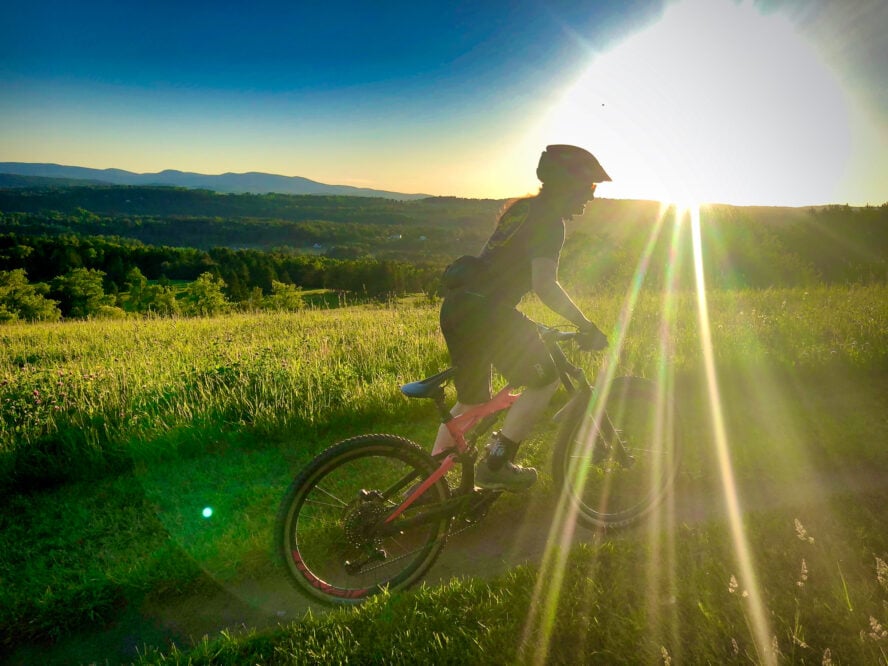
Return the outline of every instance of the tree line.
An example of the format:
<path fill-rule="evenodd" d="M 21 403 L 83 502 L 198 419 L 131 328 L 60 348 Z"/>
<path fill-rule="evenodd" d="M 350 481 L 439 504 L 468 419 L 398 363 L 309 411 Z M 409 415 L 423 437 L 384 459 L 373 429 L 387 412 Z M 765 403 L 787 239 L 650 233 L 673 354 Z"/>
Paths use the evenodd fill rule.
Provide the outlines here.
<path fill-rule="evenodd" d="M 80 187 L 27 190 L 0 190 L 0 271 L 4 271 L 6 311 L 22 318 L 43 318 L 52 308 L 39 299 L 51 301 L 62 317 L 92 316 L 100 312 L 200 313 L 189 299 L 215 285 L 228 307 L 281 307 L 301 301 L 291 289 L 327 289 L 366 299 L 421 292 L 436 294 L 443 267 L 459 254 L 479 252 L 504 202 L 439 198 L 408 202 L 350 197 L 271 195 L 224 195 L 176 188 Z M 707 287 L 717 289 L 760 288 L 842 282 L 883 282 L 888 280 L 888 204 L 876 207 L 831 206 L 802 208 L 707 206 L 701 211 L 700 224 Z M 675 236 L 669 214 L 654 202 L 602 199 L 589 206 L 582 218 L 570 222 L 559 277 L 573 289 L 591 291 L 625 289 L 634 279 L 643 256 L 647 267 L 646 286 L 663 289 L 666 280 L 684 290 L 695 286 L 688 220 Z M 659 228 L 655 244 L 650 235 Z"/>
<path fill-rule="evenodd" d="M 293 253 L 217 248 L 207 251 L 197 249 L 149 246 L 132 240 L 89 236 L 24 236 L 0 233 L 0 268 L 4 279 L 0 290 L 0 302 L 6 303 L 6 319 L 57 319 L 51 312 L 55 306 L 60 317 L 115 316 L 115 310 L 161 314 L 213 314 L 231 307 L 289 309 L 300 307 L 303 300 L 296 290 L 328 289 L 363 298 L 377 298 L 421 292 L 433 293 L 437 290 L 442 266 L 371 259 L 345 260 Z M 200 300 L 217 305 L 200 305 Z"/>
<path fill-rule="evenodd" d="M 281 247 L 312 249 L 335 258 L 356 258 L 362 256 L 403 260 L 420 255 L 440 258 L 470 251 L 490 231 L 503 201 L 439 197 L 410 201 L 342 196 L 219 194 L 203 190 L 162 187 L 103 187 L 0 189 L 0 232 L 37 235 L 42 233 L 117 236 L 139 240 L 150 245 L 169 245 L 201 248 L 232 247 L 268 250 Z"/>
<path fill-rule="evenodd" d="M 25 270 L 0 271 L 0 324 L 15 321 L 57 321 L 62 318 L 121 318 L 133 313 L 161 316 L 210 316 L 229 312 L 235 309 L 253 311 L 263 310 L 294 311 L 306 307 L 303 292 L 298 286 L 273 281 L 271 293 L 265 294 L 257 287 L 241 302 L 232 302 L 226 294 L 227 286 L 223 280 L 209 272 L 199 275 L 193 282 L 178 286 L 165 281 L 157 284 L 150 284 L 138 268 L 132 268 L 127 275 L 125 289 L 114 294 L 106 293 L 103 285 L 105 274 L 97 269 L 76 268 L 63 275 L 58 276 L 49 283 L 29 283 Z"/>

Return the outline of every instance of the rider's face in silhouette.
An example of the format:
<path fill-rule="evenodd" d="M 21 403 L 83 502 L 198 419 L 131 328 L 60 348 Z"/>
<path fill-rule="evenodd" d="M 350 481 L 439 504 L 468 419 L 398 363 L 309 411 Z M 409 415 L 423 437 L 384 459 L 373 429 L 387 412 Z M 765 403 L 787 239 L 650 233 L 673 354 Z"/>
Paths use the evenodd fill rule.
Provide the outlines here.
<path fill-rule="evenodd" d="M 578 187 L 566 189 L 560 193 L 559 200 L 561 213 L 563 218 L 567 219 L 576 216 L 582 215 L 585 209 L 585 205 L 594 198 L 595 185 Z"/>

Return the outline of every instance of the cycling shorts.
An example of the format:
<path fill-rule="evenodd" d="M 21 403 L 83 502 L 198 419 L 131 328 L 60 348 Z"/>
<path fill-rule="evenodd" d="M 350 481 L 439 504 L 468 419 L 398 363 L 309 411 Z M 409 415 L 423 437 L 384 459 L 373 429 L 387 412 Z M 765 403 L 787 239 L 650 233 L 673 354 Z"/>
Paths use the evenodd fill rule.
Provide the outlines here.
<path fill-rule="evenodd" d="M 513 307 L 499 306 L 483 295 L 462 291 L 447 296 L 441 306 L 440 325 L 450 353 L 452 364 L 458 368 L 454 380 L 459 401 L 465 404 L 477 404 L 487 401 L 491 395 L 491 365 L 513 386 L 542 387 L 550 384 L 558 378 L 555 365 L 540 336 L 537 324 Z"/>

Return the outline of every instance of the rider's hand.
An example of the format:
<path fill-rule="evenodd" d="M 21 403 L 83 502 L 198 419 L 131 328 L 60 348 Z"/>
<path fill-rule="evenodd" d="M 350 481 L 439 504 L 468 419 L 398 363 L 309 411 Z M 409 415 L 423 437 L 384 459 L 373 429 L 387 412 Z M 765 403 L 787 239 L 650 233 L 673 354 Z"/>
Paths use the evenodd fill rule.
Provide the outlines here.
<path fill-rule="evenodd" d="M 577 343 L 579 348 L 584 351 L 599 351 L 605 349 L 608 345 L 608 340 L 605 334 L 594 324 L 590 322 L 581 329 L 577 338 Z"/>

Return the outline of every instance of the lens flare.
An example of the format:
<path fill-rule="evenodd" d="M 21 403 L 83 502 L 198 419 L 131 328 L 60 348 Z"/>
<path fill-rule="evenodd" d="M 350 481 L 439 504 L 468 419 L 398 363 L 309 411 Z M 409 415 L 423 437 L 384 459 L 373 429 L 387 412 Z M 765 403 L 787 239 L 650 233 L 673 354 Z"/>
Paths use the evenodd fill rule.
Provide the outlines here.
<path fill-rule="evenodd" d="M 568 498 L 567 493 L 562 493 L 556 509 L 522 635 L 521 652 L 535 663 L 545 663 L 565 573 L 566 563 L 576 526 L 578 506 Z M 588 408 L 593 417 L 585 422 L 597 422 L 601 418 L 617 368 L 626 337 L 653 253 L 670 209 L 663 205 L 656 222 L 652 228 L 646 245 L 638 264 L 616 327 L 612 345 L 598 373 L 592 400 Z M 659 401 L 657 421 L 661 428 L 666 418 L 659 415 L 664 413 L 665 397 L 662 393 Z M 590 448 L 598 435 L 593 432 L 581 433 Z M 582 465 L 568 473 L 580 475 L 576 483 L 582 483 L 582 476 L 586 471 Z M 603 507 L 608 501 L 609 487 L 603 487 L 600 503 Z"/>
<path fill-rule="evenodd" d="M 206 506 L 202 511 L 202 515 L 203 517 L 208 519 L 208 518 L 212 517 L 213 513 L 214 513 L 212 507 Z"/>
<path fill-rule="evenodd" d="M 530 137 L 530 145 L 561 142 L 588 147 L 603 161 L 614 182 L 607 185 L 607 197 L 673 200 L 687 191 L 700 201 L 750 205 L 809 205 L 847 199 L 843 193 L 858 188 L 849 177 L 849 164 L 857 164 L 853 128 L 865 125 L 851 115 L 851 102 L 840 77 L 835 74 L 786 11 L 764 12 L 760 3 L 731 0 L 678 0 L 666 3 L 661 19 L 603 51 L 591 51 L 589 67 L 555 104 Z"/>
<path fill-rule="evenodd" d="M 698 308 L 698 323 L 708 391 L 709 408 L 711 413 L 714 441 L 736 559 L 744 585 L 749 591 L 749 618 L 759 660 L 766 664 L 776 664 L 776 658 L 770 647 L 771 634 L 759 588 L 751 552 L 743 529 L 739 500 L 729 453 L 729 446 L 715 363 L 705 284 L 701 232 L 700 208 L 694 205 L 690 210 L 693 254 Z"/>

